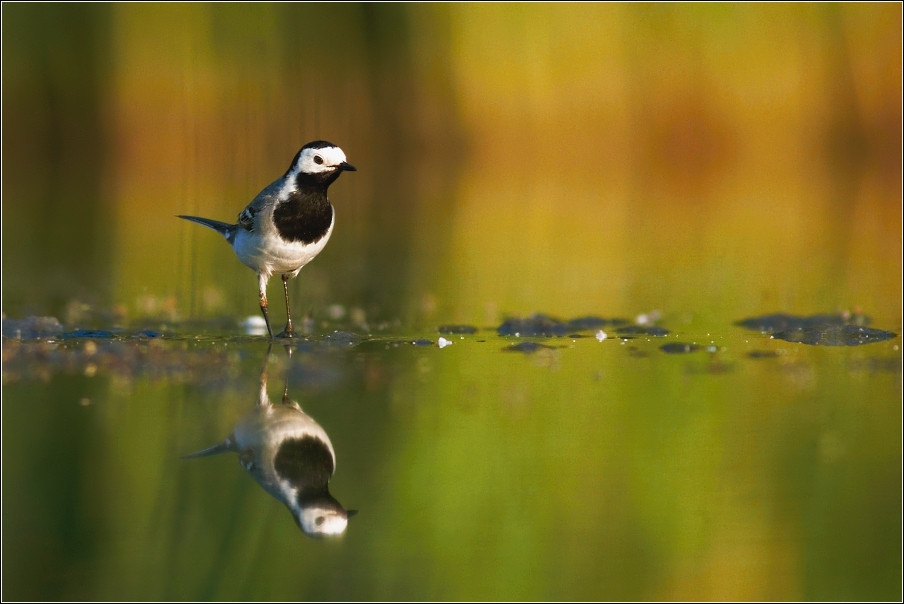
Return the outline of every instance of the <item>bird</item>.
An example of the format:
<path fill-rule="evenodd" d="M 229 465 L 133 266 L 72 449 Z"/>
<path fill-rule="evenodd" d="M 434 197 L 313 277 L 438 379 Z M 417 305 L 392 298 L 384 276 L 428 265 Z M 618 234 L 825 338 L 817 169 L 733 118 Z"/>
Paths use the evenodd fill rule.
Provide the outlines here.
<path fill-rule="evenodd" d="M 286 506 L 300 529 L 307 535 L 314 538 L 334 537 L 345 533 L 349 519 L 357 514 L 357 510 L 347 510 L 329 493 L 328 483 L 336 468 L 336 458 L 333 446 L 325 430 L 294 401 L 289 399 L 287 382 L 281 405 L 271 403 L 267 390 L 268 375 L 265 361 L 260 380 L 258 399 L 254 409 L 238 421 L 230 435 L 223 442 L 183 457 L 187 459 L 205 457 L 230 452 L 238 453 L 240 463 L 262 488 Z"/>
<path fill-rule="evenodd" d="M 301 268 L 321 252 L 330 238 L 335 222 L 335 213 L 327 194 L 328 187 L 345 171 L 356 171 L 355 167 L 347 162 L 345 153 L 337 146 L 324 140 L 316 140 L 306 144 L 299 150 L 285 174 L 265 188 L 239 213 L 236 225 L 202 217 L 182 215 L 177 217 L 209 227 L 224 236 L 241 262 L 256 272 L 258 277 L 260 308 L 264 318 L 269 336 L 273 337 L 268 311 L 266 288 L 271 275 L 278 274 L 282 277 L 287 313 L 286 328 L 276 337 L 291 338 L 297 335 L 292 325 L 287 282 L 289 278 L 297 276 Z"/>

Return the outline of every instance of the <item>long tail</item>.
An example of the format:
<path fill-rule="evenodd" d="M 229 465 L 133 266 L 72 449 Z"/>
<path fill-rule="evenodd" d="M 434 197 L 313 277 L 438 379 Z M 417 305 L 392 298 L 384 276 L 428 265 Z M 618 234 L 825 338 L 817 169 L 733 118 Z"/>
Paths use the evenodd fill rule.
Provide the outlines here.
<path fill-rule="evenodd" d="M 182 458 L 186 459 L 204 457 L 220 454 L 236 450 L 235 444 L 233 436 L 229 436 L 226 440 L 222 442 L 197 452 L 191 454 L 183 455 Z"/>
<path fill-rule="evenodd" d="M 238 225 L 234 224 L 230 224 L 223 222 L 210 219 L 192 216 L 179 215 L 177 217 L 203 225 L 216 231 L 222 235 L 231 242 L 234 238 Z"/>

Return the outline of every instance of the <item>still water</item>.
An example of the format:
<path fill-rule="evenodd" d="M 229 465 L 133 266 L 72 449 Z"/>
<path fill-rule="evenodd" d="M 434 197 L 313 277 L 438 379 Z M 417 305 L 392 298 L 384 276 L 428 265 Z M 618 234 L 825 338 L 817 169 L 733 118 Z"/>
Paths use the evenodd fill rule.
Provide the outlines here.
<path fill-rule="evenodd" d="M 468 334 L 371 332 L 336 322 L 286 347 L 239 332 L 193 336 L 174 328 L 118 332 L 111 338 L 64 336 L 38 341 L 4 340 L 3 472 L 5 597 L 17 599 L 654 599 L 718 598 L 745 599 L 892 598 L 900 585 L 900 337 L 859 346 L 806 346 L 735 326 L 697 324 L 663 317 L 664 336 L 618 333 L 613 325 L 558 336 L 502 337 L 493 326 Z M 218 443 L 220 455 L 184 457 Z"/>

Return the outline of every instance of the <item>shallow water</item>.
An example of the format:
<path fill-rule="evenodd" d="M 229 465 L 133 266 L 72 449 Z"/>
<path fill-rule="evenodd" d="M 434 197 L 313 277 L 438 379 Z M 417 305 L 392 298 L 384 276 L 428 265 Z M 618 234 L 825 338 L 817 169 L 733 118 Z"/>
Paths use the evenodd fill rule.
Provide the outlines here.
<path fill-rule="evenodd" d="M 503 338 L 491 327 L 472 334 L 323 333 L 284 347 L 250 335 L 192 337 L 173 329 L 159 337 L 72 338 L 37 341 L 4 340 L 4 597 L 16 599 L 635 599 L 681 599 L 700 594 L 729 599 L 889 598 L 899 588 L 901 367 L 900 338 L 854 347 L 822 347 L 782 341 L 735 326 L 668 325 L 674 332 L 665 337 L 597 338 L 593 330 L 562 337 Z M 278 406 L 283 390 L 329 435 L 337 463 L 328 491 L 346 509 L 359 510 L 338 539 L 311 539 L 298 528 L 286 506 L 258 485 L 232 453 L 195 460 L 181 457 L 222 441 L 259 403 L 260 372 L 266 364 L 268 397 Z M 506 349 L 526 341 L 543 345 L 516 355 Z M 668 354 L 669 345 L 688 343 L 684 353 Z"/>
<path fill-rule="evenodd" d="M 897 4 L 666 5 L 584 4 L 7 4 L 3 4 L 2 276 L 3 352 L 2 595 L 5 599 L 282 599 L 900 600 L 901 595 L 901 337 L 902 320 L 901 13 Z M 308 336 L 268 353 L 255 278 L 216 233 L 176 218 L 187 214 L 228 221 L 285 169 L 302 144 L 319 138 L 335 142 L 357 168 L 330 186 L 337 224 L 325 249 L 288 284 L 296 327 Z M 283 292 L 277 277 L 269 289 L 272 326 L 283 327 Z M 221 443 L 226 452 L 197 460 L 183 457 Z M 339 539 L 307 536 L 345 528 Z"/>

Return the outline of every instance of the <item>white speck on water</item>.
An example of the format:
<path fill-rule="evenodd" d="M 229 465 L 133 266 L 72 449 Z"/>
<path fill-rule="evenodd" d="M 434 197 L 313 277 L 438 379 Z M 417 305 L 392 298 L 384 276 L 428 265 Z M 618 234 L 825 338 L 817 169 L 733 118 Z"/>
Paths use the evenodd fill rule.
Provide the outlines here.
<path fill-rule="evenodd" d="M 661 314 L 659 310 L 655 310 L 648 313 L 643 313 L 637 316 L 635 320 L 635 323 L 642 326 L 646 326 L 650 325 L 654 323 L 661 318 Z"/>
<path fill-rule="evenodd" d="M 267 332 L 266 327 L 266 323 L 263 317 L 259 315 L 253 315 L 244 319 L 241 324 L 244 331 L 247 335 L 265 335 Z"/>
<path fill-rule="evenodd" d="M 443 348 L 452 344 L 453 344 L 453 342 L 442 337 L 440 337 L 437 342 L 438 347 L 442 349 Z"/>
<path fill-rule="evenodd" d="M 518 332 L 517 331 L 514 335 L 516 336 L 514 337 L 520 337 L 520 333 Z"/>
<path fill-rule="evenodd" d="M 604 341 L 608 337 L 606 333 L 604 331 L 600 330 L 595 334 L 596 339 L 600 342 Z"/>
<path fill-rule="evenodd" d="M 712 353 L 717 352 L 718 348 L 714 345 L 711 344 L 711 345 L 706 348 L 707 351 Z"/>

